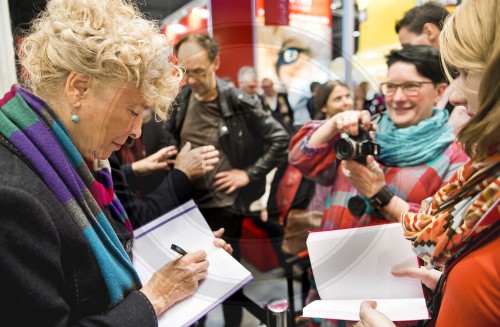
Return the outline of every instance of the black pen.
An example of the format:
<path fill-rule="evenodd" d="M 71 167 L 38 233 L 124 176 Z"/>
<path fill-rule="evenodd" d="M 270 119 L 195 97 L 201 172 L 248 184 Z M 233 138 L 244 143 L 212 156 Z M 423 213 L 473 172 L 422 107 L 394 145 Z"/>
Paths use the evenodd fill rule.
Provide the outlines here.
<path fill-rule="evenodd" d="M 173 244 L 171 245 L 171 249 L 181 255 L 186 255 L 187 253 L 186 251 L 177 245 Z"/>

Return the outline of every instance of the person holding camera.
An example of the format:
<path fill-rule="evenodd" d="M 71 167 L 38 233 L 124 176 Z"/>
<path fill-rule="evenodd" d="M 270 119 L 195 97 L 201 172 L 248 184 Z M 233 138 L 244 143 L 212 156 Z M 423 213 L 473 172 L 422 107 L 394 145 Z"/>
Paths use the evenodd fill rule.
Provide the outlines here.
<path fill-rule="evenodd" d="M 347 110 L 338 112 L 326 120 L 307 122 L 292 139 L 289 148 L 289 162 L 305 175 L 321 184 L 331 186 L 320 229 L 335 229 L 396 222 L 402 213 L 408 211 L 418 212 L 421 201 L 432 195 L 469 159 L 454 141 L 453 130 L 447 123 L 448 111 L 433 109 L 446 87 L 446 79 L 440 67 L 439 50 L 429 46 L 411 46 L 391 52 L 387 58 L 388 70 L 386 82 L 382 84 L 388 110 L 380 114 L 377 125 L 368 111 Z M 326 321 L 327 326 L 337 326 L 338 321 Z"/>
<path fill-rule="evenodd" d="M 386 83 L 382 83 L 382 90 L 386 98 L 388 110 L 381 114 L 376 127 L 368 111 L 342 111 L 323 121 L 312 121 L 303 126 L 290 142 L 289 162 L 297 168 L 306 176 L 322 184 L 332 186 L 323 217 L 322 229 L 342 228 L 385 223 L 397 221 L 401 213 L 408 211 L 417 212 L 421 201 L 435 193 L 469 157 L 455 144 L 451 126 L 447 124 L 448 115 L 446 111 L 434 109 L 434 105 L 440 98 L 446 87 L 446 79 L 440 67 L 439 50 L 429 46 L 409 46 L 399 50 L 394 50 L 387 57 L 388 70 Z M 377 130 L 373 141 L 370 130 Z"/>
<path fill-rule="evenodd" d="M 498 326 L 500 321 L 500 290 L 498 279 L 500 272 L 500 240 L 499 236 L 500 206 L 500 99 L 500 86 L 498 73 L 500 69 L 500 36 L 499 32 L 500 3 L 496 0 L 469 0 L 461 4 L 445 22 L 440 37 L 442 61 L 448 76 L 455 75 L 450 101 L 456 106 L 464 106 L 471 119 L 463 126 L 458 135 L 458 140 L 472 159 L 461 167 L 446 186 L 442 188 L 432 197 L 427 199 L 418 213 L 405 213 L 401 218 L 405 237 L 411 242 L 415 253 L 424 261 L 426 267 L 414 268 L 400 268 L 393 271 L 394 276 L 418 278 L 430 290 L 432 298 L 427 302 L 431 318 L 422 326 Z M 364 301 L 360 307 L 360 320 L 356 327 L 396 327 L 388 318 L 378 310 L 376 301 Z"/>

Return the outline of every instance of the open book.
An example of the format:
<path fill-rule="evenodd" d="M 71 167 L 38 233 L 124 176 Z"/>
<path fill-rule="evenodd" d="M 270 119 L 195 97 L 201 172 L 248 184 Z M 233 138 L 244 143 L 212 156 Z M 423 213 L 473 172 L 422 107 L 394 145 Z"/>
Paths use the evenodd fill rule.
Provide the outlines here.
<path fill-rule="evenodd" d="M 303 309 L 303 316 L 311 317 L 358 321 L 360 305 L 363 300 L 375 300 L 378 304 L 377 309 L 394 321 L 405 321 L 429 319 L 420 279 L 405 277 L 394 277 L 390 271 L 397 267 L 418 267 L 418 260 L 411 248 L 410 242 L 404 238 L 401 223 L 390 224 L 337 230 L 312 232 L 308 235 L 307 244 L 315 280 L 321 300 L 312 302 Z"/>
<path fill-rule="evenodd" d="M 173 243 L 188 252 L 193 252 L 201 249 L 207 252 L 207 260 L 209 261 L 208 276 L 205 280 L 201 281 L 198 289 L 193 295 L 171 307 L 159 317 L 159 326 L 171 327 L 184 326 L 189 326 L 246 284 L 253 278 L 250 272 L 224 250 L 213 245 L 214 236 L 203 216 L 192 200 L 160 217 L 135 231 L 135 239 L 133 251 L 134 265 L 143 284 L 149 280 L 155 271 L 167 263 L 178 258 L 179 254 L 170 249 Z"/>

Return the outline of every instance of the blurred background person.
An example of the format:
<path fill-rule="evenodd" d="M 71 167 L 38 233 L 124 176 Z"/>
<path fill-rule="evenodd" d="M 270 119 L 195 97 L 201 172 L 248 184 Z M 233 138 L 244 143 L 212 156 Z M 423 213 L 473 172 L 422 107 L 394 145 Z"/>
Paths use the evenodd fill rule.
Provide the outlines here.
<path fill-rule="evenodd" d="M 260 103 L 240 90 L 230 87 L 215 75 L 220 64 L 219 49 L 217 42 L 206 34 L 189 34 L 179 40 L 174 48 L 179 62 L 185 71 L 186 86 L 182 89 L 171 108 L 170 117 L 165 127 L 170 136 L 170 144 L 181 147 L 189 141 L 194 149 L 211 143 L 219 152 L 219 160 L 213 170 L 193 182 L 193 198 L 209 225 L 214 230 L 224 227 L 226 241 L 233 245 L 235 259 L 240 260 L 239 243 L 243 218 L 249 213 L 249 205 L 264 194 L 266 175 L 286 158 L 286 150 L 289 138 L 288 134 L 281 124 L 264 113 Z M 226 326 L 239 326 L 242 315 L 242 292 L 240 290 L 222 304 Z"/>
<path fill-rule="evenodd" d="M 348 86 L 340 80 L 333 80 L 317 86 L 315 90 L 314 105 L 318 110 L 314 120 L 329 120 L 336 114 L 354 109 L 354 103 Z M 300 198 L 304 198 L 309 201 L 306 205 L 307 210 L 320 212 L 323 217 L 323 213 L 326 208 L 327 200 L 331 191 L 331 185 L 323 185 L 319 180 L 313 181 L 306 178 L 297 179 L 300 184 L 294 200 L 295 205 L 292 205 L 292 209 L 296 207 L 300 208 L 304 205 Z M 309 278 L 311 286 L 305 301 L 306 305 L 320 298 L 315 285 L 314 278 L 309 268 Z M 290 174 L 298 174 L 302 175 L 299 170 L 292 165 L 290 165 L 285 173 L 285 178 Z M 301 188 L 307 191 L 307 186 L 312 183 L 312 196 L 305 196 L 304 192 Z M 321 319 L 313 319 L 310 325 L 315 326 L 320 324 Z M 323 324 L 334 324 L 337 322 L 331 321 L 324 321 Z M 324 225 L 323 218 L 320 226 Z"/>
<path fill-rule="evenodd" d="M 315 120 L 323 120 L 328 119 L 341 112 L 349 110 L 354 110 L 354 103 L 348 85 L 338 80 L 333 81 L 329 81 L 319 86 L 316 91 L 315 102 L 315 107 L 318 108 L 318 112 L 315 117 Z"/>
<path fill-rule="evenodd" d="M 288 101 L 287 93 L 281 92 L 277 92 L 274 87 L 274 82 L 269 78 L 264 78 L 261 82 L 261 87 L 263 92 L 262 97 L 262 104 L 263 108 L 266 112 L 272 116 L 286 128 L 288 132 L 292 133 L 294 118 L 293 111 Z"/>
<path fill-rule="evenodd" d="M 422 5 L 417 6 L 407 11 L 402 19 L 396 23 L 395 28 L 397 34 L 400 42 L 403 47 L 410 45 L 430 45 L 439 48 L 439 37 L 443 24 L 449 13 L 443 6 L 436 2 L 428 2 Z"/>
<path fill-rule="evenodd" d="M 258 90 L 258 81 L 257 74 L 254 68 L 249 66 L 244 66 L 239 69 L 238 74 L 238 86 L 240 90 L 241 90 L 257 101 L 261 102 L 261 98 L 257 92 Z"/>
<path fill-rule="evenodd" d="M 314 101 L 317 90 L 321 83 L 317 82 L 318 81 L 313 81 L 310 85 L 311 96 L 308 100 L 307 103 L 307 107 L 309 114 L 312 119 L 315 117 L 317 110 L 314 104 Z"/>
<path fill-rule="evenodd" d="M 227 83 L 230 87 L 236 87 L 236 86 L 232 78 L 227 76 L 225 77 L 223 77 L 220 79 Z"/>

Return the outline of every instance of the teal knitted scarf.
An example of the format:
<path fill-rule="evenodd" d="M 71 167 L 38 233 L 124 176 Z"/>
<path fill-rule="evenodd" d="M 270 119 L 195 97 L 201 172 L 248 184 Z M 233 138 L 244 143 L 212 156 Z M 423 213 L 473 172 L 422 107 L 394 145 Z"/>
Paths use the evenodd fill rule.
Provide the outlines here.
<path fill-rule="evenodd" d="M 0 131 L 22 154 L 75 222 L 90 245 L 107 287 L 111 305 L 118 302 L 130 291 L 140 287 L 140 281 L 131 261 L 106 217 L 109 216 L 125 225 L 128 229 L 133 230 L 121 203 L 114 194 L 108 161 L 96 161 L 95 166 L 99 167 L 94 176 L 71 140 L 63 124 L 53 111 L 40 99 L 19 86 L 15 86 L 0 101 Z"/>
<path fill-rule="evenodd" d="M 392 121 L 387 111 L 384 113 L 378 123 L 378 129 L 376 133 L 375 140 L 380 143 L 381 152 L 377 159 L 386 166 L 394 166 L 403 167 L 414 166 L 426 163 L 438 157 L 454 141 L 453 128 L 447 123 L 448 117 L 448 111 L 434 108 L 432 117 L 425 120 L 421 121 L 416 125 L 405 128 L 397 128 Z"/>

